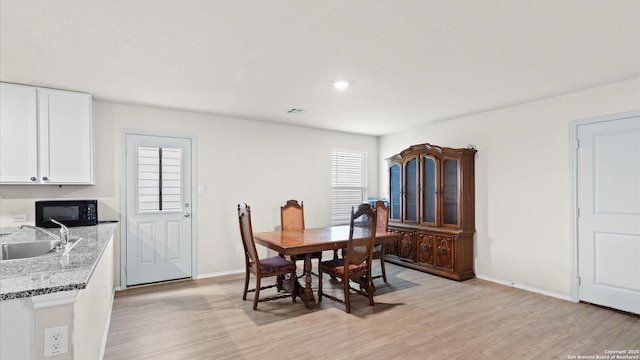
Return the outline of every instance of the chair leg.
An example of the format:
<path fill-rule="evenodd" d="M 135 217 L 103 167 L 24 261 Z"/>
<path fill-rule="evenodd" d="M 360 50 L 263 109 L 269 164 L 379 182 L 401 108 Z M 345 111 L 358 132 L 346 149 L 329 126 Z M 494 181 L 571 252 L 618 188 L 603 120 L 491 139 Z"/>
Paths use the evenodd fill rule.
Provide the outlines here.
<path fill-rule="evenodd" d="M 246 300 L 248 289 L 249 280 L 250 274 L 249 270 L 247 268 L 246 272 L 244 288 L 243 296 L 243 300 Z"/>
<path fill-rule="evenodd" d="M 295 269 L 291 272 L 290 279 L 290 290 L 292 298 L 292 303 L 296 303 L 296 290 L 297 290 L 295 285 L 297 281 L 296 275 L 296 271 Z"/>
<path fill-rule="evenodd" d="M 339 259 L 338 254 L 338 249 L 334 249 L 333 252 L 333 260 L 337 260 Z M 338 278 L 332 274 L 330 274 L 331 280 L 332 278 L 334 280 Z M 344 250 L 342 250 L 343 252 L 342 254 L 344 259 Z"/>
<path fill-rule="evenodd" d="M 346 313 L 350 313 L 350 306 L 349 287 L 349 278 L 347 277 L 343 277 L 343 278 L 344 300 L 346 309 Z"/>
<path fill-rule="evenodd" d="M 385 267 L 385 263 L 384 252 L 380 260 L 381 262 L 381 267 L 383 280 L 386 284 L 387 282 L 386 271 Z"/>
<path fill-rule="evenodd" d="M 261 278 L 258 276 L 256 276 L 256 286 L 254 300 L 253 306 L 253 310 L 257 310 L 257 308 L 259 297 L 260 290 L 261 284 Z"/>
<path fill-rule="evenodd" d="M 318 304 L 321 303 L 323 297 L 322 284 L 322 280 L 323 274 L 321 270 L 320 271 L 320 266 L 318 266 Z"/>
<path fill-rule="evenodd" d="M 386 247 L 384 243 L 381 246 L 381 267 L 383 279 L 384 282 L 387 283 L 386 270 L 385 265 L 385 261 Z"/>
<path fill-rule="evenodd" d="M 371 274 L 367 275 L 367 288 L 368 288 L 367 292 L 369 300 L 369 304 L 370 306 L 374 306 L 374 302 L 373 295 L 374 291 L 372 279 L 370 275 Z"/>

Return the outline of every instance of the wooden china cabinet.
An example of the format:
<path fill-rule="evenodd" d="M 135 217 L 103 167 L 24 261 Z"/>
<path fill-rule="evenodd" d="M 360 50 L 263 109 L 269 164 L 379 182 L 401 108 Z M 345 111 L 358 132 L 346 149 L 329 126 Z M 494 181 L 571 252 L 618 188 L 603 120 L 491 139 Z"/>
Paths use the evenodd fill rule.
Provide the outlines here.
<path fill-rule="evenodd" d="M 475 232 L 474 185 L 474 159 L 476 150 L 447 148 L 426 143 L 412 146 L 387 159 L 389 171 L 389 231 L 400 233 L 401 237 L 399 241 L 386 245 L 386 261 L 457 280 L 465 280 L 474 277 L 473 236 Z"/>

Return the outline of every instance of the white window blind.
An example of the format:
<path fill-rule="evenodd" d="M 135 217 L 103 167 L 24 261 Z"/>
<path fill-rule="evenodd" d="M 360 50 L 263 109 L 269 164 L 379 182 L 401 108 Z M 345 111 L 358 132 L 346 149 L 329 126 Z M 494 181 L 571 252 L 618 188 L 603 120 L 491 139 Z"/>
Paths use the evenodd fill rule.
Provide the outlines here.
<path fill-rule="evenodd" d="M 353 206 L 357 206 L 365 201 L 367 195 L 366 172 L 366 153 L 357 152 L 333 151 L 332 154 L 332 225 L 348 224 L 350 220 L 351 210 Z"/>
<path fill-rule="evenodd" d="M 182 149 L 151 147 L 146 147 L 142 146 L 138 148 L 138 212 L 145 212 L 172 211 L 182 211 Z"/>

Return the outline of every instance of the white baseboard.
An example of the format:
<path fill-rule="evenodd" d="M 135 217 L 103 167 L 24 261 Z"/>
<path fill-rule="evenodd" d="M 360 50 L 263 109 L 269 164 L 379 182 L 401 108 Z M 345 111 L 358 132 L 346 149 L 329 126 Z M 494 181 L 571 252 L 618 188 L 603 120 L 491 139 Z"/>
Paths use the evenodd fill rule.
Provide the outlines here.
<path fill-rule="evenodd" d="M 194 278 L 197 279 L 201 279 L 217 277 L 221 277 L 231 275 L 245 274 L 245 270 L 246 269 L 242 268 L 241 269 L 237 269 L 218 272 L 203 274 L 199 274 Z"/>
<path fill-rule="evenodd" d="M 106 344 L 107 342 L 110 325 L 113 306 L 115 295 L 116 288 L 114 288 L 112 292 L 111 301 L 106 322 L 104 331 L 103 332 L 103 338 L 100 351 L 99 360 L 103 360 L 106 348 Z"/>
<path fill-rule="evenodd" d="M 501 279 L 493 278 L 488 276 L 480 275 L 476 274 L 476 278 L 496 283 L 503 285 L 520 289 L 527 291 L 544 295 L 568 301 L 575 302 L 570 296 L 560 294 L 546 290 L 527 285 Z"/>
<path fill-rule="evenodd" d="M 242 269 L 236 269 L 218 272 L 202 274 L 199 274 L 192 278 L 195 280 L 209 278 L 222 277 L 232 275 L 237 275 L 246 273 L 243 267 Z M 126 290 L 128 288 L 124 288 L 121 286 L 117 286 L 114 288 L 114 292 Z M 137 286 L 151 286 L 155 284 L 148 284 L 146 285 L 134 285 Z"/>

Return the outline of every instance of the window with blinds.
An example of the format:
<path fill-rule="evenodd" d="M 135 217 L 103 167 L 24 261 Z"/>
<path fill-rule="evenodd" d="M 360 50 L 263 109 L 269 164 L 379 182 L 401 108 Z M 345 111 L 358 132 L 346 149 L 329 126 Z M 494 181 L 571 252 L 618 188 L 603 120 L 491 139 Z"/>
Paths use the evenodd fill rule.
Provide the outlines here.
<path fill-rule="evenodd" d="M 138 212 L 157 212 L 178 211 L 182 211 L 182 149 L 178 148 L 171 148 L 149 147 L 142 146 L 138 148 Z"/>
<path fill-rule="evenodd" d="M 357 152 L 333 151 L 332 154 L 332 225 L 350 224 L 351 208 L 365 202 L 367 196 L 366 169 L 366 153 Z"/>

